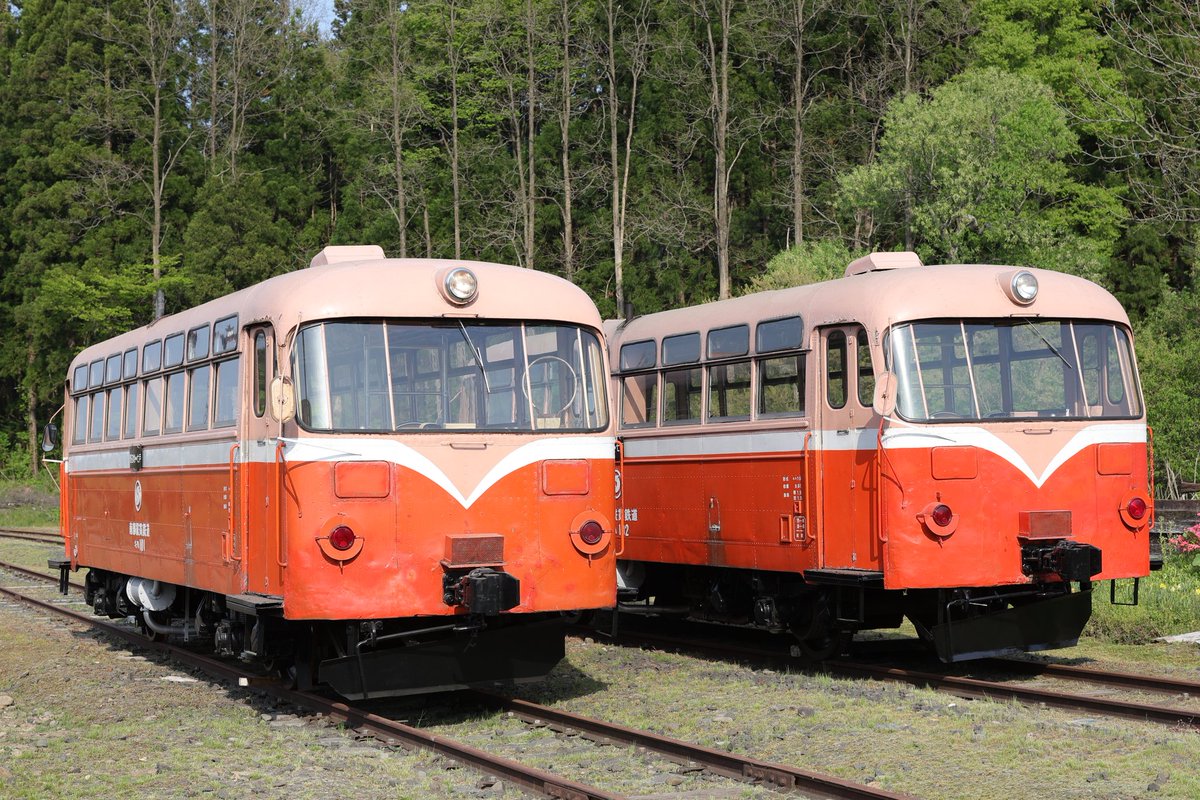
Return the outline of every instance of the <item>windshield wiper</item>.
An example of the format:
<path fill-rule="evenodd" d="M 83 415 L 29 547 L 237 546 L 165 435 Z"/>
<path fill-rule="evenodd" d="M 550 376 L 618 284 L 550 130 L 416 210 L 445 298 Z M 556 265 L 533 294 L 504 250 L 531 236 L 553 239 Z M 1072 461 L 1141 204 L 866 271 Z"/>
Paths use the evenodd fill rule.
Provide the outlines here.
<path fill-rule="evenodd" d="M 1027 319 L 1022 318 L 1021 321 L 1030 326 L 1045 345 L 1071 370 L 1075 370 L 1075 367 L 1062 355 L 1058 349 L 1054 347 L 1038 329 L 1036 325 Z"/>
<path fill-rule="evenodd" d="M 485 396 L 490 396 L 491 392 L 485 367 L 484 366 L 481 352 L 471 339 L 464 323 L 460 320 L 457 321 L 465 341 L 475 357 L 476 363 L 479 369 L 485 392 Z"/>

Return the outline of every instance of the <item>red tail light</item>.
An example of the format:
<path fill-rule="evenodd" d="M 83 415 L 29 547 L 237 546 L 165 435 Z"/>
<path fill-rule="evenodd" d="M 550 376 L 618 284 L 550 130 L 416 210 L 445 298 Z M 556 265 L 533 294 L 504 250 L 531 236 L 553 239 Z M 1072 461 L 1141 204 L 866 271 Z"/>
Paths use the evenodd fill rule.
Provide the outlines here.
<path fill-rule="evenodd" d="M 929 514 L 933 522 L 938 526 L 943 528 L 949 525 L 953 518 L 953 513 L 950 507 L 944 504 L 937 504 Z"/>
<path fill-rule="evenodd" d="M 1147 504 L 1145 500 L 1136 496 L 1128 502 L 1127 508 L 1128 516 L 1134 520 L 1140 520 L 1145 517 L 1147 510 Z"/>
<path fill-rule="evenodd" d="M 347 526 L 343 526 L 336 527 L 329 535 L 329 543 L 336 549 L 340 551 L 345 551 L 351 548 L 354 544 L 357 537 L 353 530 Z"/>
<path fill-rule="evenodd" d="M 589 521 L 580 527 L 579 532 L 579 536 L 586 545 L 593 546 L 600 542 L 604 533 L 602 526 L 598 523 L 594 521 Z"/>

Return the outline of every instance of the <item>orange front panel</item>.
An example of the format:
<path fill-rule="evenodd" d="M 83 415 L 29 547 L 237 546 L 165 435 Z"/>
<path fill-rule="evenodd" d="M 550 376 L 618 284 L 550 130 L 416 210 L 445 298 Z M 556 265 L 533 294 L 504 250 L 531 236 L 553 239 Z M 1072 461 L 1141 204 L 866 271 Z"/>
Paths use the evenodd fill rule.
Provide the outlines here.
<path fill-rule="evenodd" d="M 612 546 L 590 558 L 576 550 L 569 535 L 577 516 L 590 516 L 611 532 L 613 481 L 611 464 L 592 463 L 589 495 L 551 495 L 541 490 L 542 464 L 534 463 L 504 476 L 467 507 L 430 479 L 400 465 L 391 465 L 393 493 L 385 498 L 334 499 L 330 490 L 336 466 L 327 462 L 287 463 L 287 563 L 284 594 L 285 616 L 298 619 L 337 616 L 343 618 L 381 618 L 418 615 L 447 615 L 457 613 L 442 600 L 448 538 L 464 534 L 495 534 L 503 537 L 503 569 L 521 581 L 521 603 L 512 612 L 550 611 L 604 607 L 614 603 L 615 577 Z M 364 542 L 360 554 L 343 564 L 328 557 L 317 541 L 339 525 L 349 525 Z"/>
<path fill-rule="evenodd" d="M 1102 550 L 1103 570 L 1095 580 L 1146 576 L 1149 566 L 1148 524 L 1134 529 L 1121 521 L 1120 502 L 1133 493 L 1148 499 L 1145 446 L 1125 445 L 1134 453 L 1132 475 L 1107 475 L 1097 472 L 1097 446 L 1086 447 L 1057 468 L 1040 487 L 1003 457 L 972 447 L 978 460 L 978 478 L 937 480 L 931 476 L 931 451 L 921 448 L 888 450 L 887 465 L 893 480 L 886 480 L 884 519 L 886 530 L 885 583 L 888 588 L 924 588 L 954 586 L 985 586 L 1026 583 L 1031 580 L 1021 569 L 1021 537 L 1042 533 L 1052 522 L 1060 527 L 1069 519 L 1071 540 L 1094 545 Z M 938 537 L 917 516 L 932 503 L 945 503 L 958 517 L 951 534 Z M 1028 514 L 1022 530 L 1022 512 L 1057 512 L 1033 517 L 1040 525 L 1035 527 Z"/>

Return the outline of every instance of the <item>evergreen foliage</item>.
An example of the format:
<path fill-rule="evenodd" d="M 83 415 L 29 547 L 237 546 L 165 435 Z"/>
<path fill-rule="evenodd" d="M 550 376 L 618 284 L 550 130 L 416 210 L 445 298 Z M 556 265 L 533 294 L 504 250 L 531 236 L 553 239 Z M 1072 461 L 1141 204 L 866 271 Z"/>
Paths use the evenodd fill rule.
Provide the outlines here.
<path fill-rule="evenodd" d="M 1197 479 L 1195 290 L 1196 225 L 1200 220 L 1200 12 L 1186 0 L 1111 3 L 1097 0 L 916 0 L 902 4 L 850 0 L 335 0 L 332 29 L 324 35 L 292 5 L 259 0 L 17 0 L 0 7 L 0 389 L 0 442 L 26 442 L 58 408 L 66 363 L 87 343 L 178 309 L 302 266 L 327 243 L 376 243 L 392 255 L 498 260 L 562 274 L 585 288 L 610 317 L 628 299 L 640 314 L 717 297 L 841 275 L 846 260 L 873 249 L 916 249 L 926 261 L 1026 263 L 1087 276 L 1112 288 L 1138 322 L 1142 374 L 1159 451 L 1185 479 Z"/>

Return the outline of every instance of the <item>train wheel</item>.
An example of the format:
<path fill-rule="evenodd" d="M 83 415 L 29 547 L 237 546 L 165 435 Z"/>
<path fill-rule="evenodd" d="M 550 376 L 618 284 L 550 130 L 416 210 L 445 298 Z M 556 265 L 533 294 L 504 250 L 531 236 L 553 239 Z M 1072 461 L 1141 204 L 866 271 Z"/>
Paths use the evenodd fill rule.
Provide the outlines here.
<path fill-rule="evenodd" d="M 804 638 L 796 637 L 796 641 L 791 648 L 791 655 L 805 661 L 812 662 L 818 662 L 842 654 L 852 639 L 853 632 L 842 630 L 828 630 L 823 633 L 814 635 Z"/>
<path fill-rule="evenodd" d="M 791 648 L 791 654 L 806 661 L 815 662 L 822 661 L 842 652 L 849 643 L 853 632 L 836 627 L 824 597 L 818 597 L 804 606 L 803 612 L 788 626 L 795 641 Z"/>

